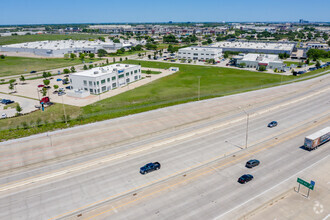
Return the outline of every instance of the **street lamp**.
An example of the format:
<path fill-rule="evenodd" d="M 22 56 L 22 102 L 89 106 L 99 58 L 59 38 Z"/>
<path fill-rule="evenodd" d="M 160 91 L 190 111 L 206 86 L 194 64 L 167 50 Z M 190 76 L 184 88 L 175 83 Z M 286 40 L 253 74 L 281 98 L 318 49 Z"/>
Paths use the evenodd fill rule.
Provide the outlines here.
<path fill-rule="evenodd" d="M 246 112 L 243 108 L 239 107 L 241 109 L 242 109 L 247 116 L 246 132 L 246 134 L 245 149 L 246 149 L 248 145 L 248 134 L 249 120 L 249 113 Z"/>

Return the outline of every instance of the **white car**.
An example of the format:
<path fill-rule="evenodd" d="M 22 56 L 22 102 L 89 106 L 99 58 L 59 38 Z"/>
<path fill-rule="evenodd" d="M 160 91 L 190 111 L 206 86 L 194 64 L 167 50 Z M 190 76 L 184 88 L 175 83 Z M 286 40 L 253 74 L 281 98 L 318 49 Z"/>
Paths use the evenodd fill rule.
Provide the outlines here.
<path fill-rule="evenodd" d="M 7 114 L 6 113 L 2 113 L 1 118 L 3 119 L 7 118 Z"/>

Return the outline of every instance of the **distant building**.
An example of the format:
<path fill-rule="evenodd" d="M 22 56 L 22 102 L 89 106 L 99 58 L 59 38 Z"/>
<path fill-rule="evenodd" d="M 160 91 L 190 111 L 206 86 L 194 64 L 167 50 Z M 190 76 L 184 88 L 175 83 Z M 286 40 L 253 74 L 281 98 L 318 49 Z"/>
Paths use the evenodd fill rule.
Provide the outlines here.
<path fill-rule="evenodd" d="M 239 64 L 245 63 L 245 67 L 250 68 L 254 68 L 259 69 L 260 66 L 265 66 L 267 70 L 268 69 L 274 69 L 283 70 L 284 66 L 283 61 L 280 60 L 278 56 L 279 55 L 261 54 L 256 54 L 250 53 L 248 54 L 247 54 L 235 56 L 233 58 L 236 65 L 241 65 Z"/>
<path fill-rule="evenodd" d="M 219 60 L 222 55 L 222 49 L 209 47 L 185 47 L 187 48 L 183 48 L 179 49 L 177 56 L 178 59 L 182 59 L 201 60 L 207 60 L 212 59 Z"/>
<path fill-rule="evenodd" d="M 305 24 L 310 22 L 302 19 L 300 19 L 299 22 L 301 24 Z"/>
<path fill-rule="evenodd" d="M 226 41 L 221 41 L 223 42 L 219 42 L 209 45 L 209 47 L 216 48 L 220 48 L 224 51 L 222 52 L 228 51 L 232 51 L 246 53 L 260 53 L 275 54 L 284 53 L 291 54 L 295 45 L 296 44 L 288 43 L 277 43 L 255 42 L 250 42 L 230 41 L 232 42 Z"/>
<path fill-rule="evenodd" d="M 72 74 L 70 74 L 70 82 L 73 90 L 83 90 L 88 92 L 91 94 L 99 94 L 128 84 L 137 80 L 141 79 L 141 66 L 137 65 L 121 64 L 114 64 L 106 66 L 94 68 L 84 71 Z"/>

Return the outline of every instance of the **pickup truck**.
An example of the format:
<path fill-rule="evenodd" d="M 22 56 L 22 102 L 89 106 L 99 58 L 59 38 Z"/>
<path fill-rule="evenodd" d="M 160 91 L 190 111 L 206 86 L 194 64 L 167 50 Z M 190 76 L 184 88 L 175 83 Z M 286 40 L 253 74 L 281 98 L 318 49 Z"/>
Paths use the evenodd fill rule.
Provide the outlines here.
<path fill-rule="evenodd" d="M 149 163 L 144 166 L 140 168 L 140 172 L 141 174 L 145 174 L 153 171 L 156 170 L 160 169 L 161 166 L 159 162 L 155 162 L 153 163 Z"/>

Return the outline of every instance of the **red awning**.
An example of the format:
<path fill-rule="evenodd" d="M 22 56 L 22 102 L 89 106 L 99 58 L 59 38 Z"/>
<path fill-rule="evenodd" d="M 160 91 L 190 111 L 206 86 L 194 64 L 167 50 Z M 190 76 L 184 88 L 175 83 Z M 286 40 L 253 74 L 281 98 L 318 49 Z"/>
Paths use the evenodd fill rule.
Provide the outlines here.
<path fill-rule="evenodd" d="M 258 65 L 267 66 L 269 65 L 266 63 L 258 63 Z"/>

